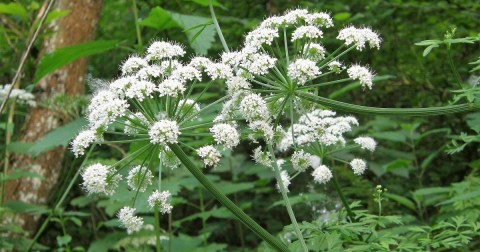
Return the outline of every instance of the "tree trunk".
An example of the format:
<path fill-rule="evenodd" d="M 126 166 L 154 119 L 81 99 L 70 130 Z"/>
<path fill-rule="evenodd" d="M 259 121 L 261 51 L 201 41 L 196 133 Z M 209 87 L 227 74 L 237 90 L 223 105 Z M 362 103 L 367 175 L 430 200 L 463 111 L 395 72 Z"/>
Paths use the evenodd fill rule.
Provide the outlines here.
<path fill-rule="evenodd" d="M 11 158 L 12 169 L 22 169 L 40 174 L 45 179 L 25 178 L 7 183 L 6 188 L 6 201 L 20 201 L 32 204 L 46 204 L 58 181 L 66 148 L 61 147 L 41 154 L 35 158 L 29 155 L 16 155 Z M 53 35 L 45 39 L 43 43 L 42 54 L 49 53 L 59 48 L 89 41 L 93 39 L 99 18 L 99 14 L 102 6 L 102 0 L 57 0 L 54 9 L 67 10 L 69 15 L 52 23 L 50 28 L 54 31 Z M 80 59 L 58 70 L 42 79 L 35 88 L 37 104 L 47 98 L 62 94 L 73 96 L 83 94 L 87 62 L 86 59 Z M 65 118 L 43 107 L 39 106 L 29 109 L 19 142 L 34 142 L 42 138 L 50 131 L 66 123 Z M 24 227 L 26 231 L 35 231 L 37 218 L 19 214 L 14 222 Z"/>

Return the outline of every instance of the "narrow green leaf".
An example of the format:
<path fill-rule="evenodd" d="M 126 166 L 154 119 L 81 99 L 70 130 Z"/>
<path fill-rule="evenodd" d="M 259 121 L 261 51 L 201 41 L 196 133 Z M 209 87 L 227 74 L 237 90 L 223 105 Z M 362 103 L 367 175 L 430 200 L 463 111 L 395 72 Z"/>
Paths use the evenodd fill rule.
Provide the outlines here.
<path fill-rule="evenodd" d="M 7 145 L 7 150 L 13 153 L 22 154 L 29 154 L 29 150 L 33 144 L 32 143 L 24 142 L 13 142 Z"/>
<path fill-rule="evenodd" d="M 439 47 L 439 45 L 437 44 L 433 44 L 424 49 L 422 56 L 423 54 L 423 57 L 427 56 L 431 51 L 433 48 Z"/>
<path fill-rule="evenodd" d="M 388 198 L 393 200 L 402 205 L 410 209 L 411 210 L 416 211 L 415 205 L 414 202 L 407 198 L 406 197 L 391 193 L 385 193 L 384 195 Z"/>
<path fill-rule="evenodd" d="M 11 3 L 7 4 L 0 4 L 0 14 L 5 14 L 17 16 L 21 18 L 21 19 L 25 21 L 28 20 L 28 17 L 26 9 L 19 3 Z"/>
<path fill-rule="evenodd" d="M 0 181 L 15 180 L 23 178 L 36 178 L 42 180 L 45 178 L 37 173 L 25 171 L 20 169 L 17 169 L 13 171 L 8 175 L 4 177 L 3 178 L 3 174 L 0 174 Z"/>
<path fill-rule="evenodd" d="M 80 118 L 67 124 L 61 127 L 57 128 L 50 132 L 41 139 L 34 144 L 29 150 L 30 153 L 35 156 L 39 154 L 57 147 L 62 146 L 67 146 L 69 143 L 76 135 L 87 123 L 85 119 Z"/>
<path fill-rule="evenodd" d="M 51 53 L 45 55 L 39 62 L 37 70 L 35 74 L 34 83 L 36 83 L 42 78 L 56 70 L 78 59 L 100 53 L 113 49 L 118 47 L 118 41 L 114 40 L 99 40 L 97 41 L 93 41 L 62 48 L 58 49 Z"/>

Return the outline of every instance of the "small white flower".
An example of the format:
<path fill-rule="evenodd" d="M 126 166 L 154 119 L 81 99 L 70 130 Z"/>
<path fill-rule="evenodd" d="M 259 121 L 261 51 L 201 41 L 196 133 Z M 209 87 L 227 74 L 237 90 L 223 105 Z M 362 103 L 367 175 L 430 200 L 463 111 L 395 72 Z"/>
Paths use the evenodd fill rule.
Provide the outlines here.
<path fill-rule="evenodd" d="M 308 23 L 306 24 L 321 26 L 319 27 L 324 27 L 328 28 L 333 27 L 333 21 L 329 14 L 322 12 L 318 12 L 320 13 L 312 13 L 307 16 L 305 20 Z"/>
<path fill-rule="evenodd" d="M 195 80 L 200 81 L 202 76 L 201 72 L 199 70 L 192 66 L 183 66 L 176 69 L 172 72 L 172 78 L 178 79 L 178 80 L 182 82 Z"/>
<path fill-rule="evenodd" d="M 221 156 L 220 152 L 214 147 L 210 145 L 207 145 L 197 149 L 197 154 L 202 158 L 205 165 L 205 166 L 209 166 L 214 167 L 219 163 Z"/>
<path fill-rule="evenodd" d="M 309 14 L 307 10 L 303 9 L 293 9 L 295 10 L 291 10 L 284 15 L 284 19 L 286 24 L 294 24 L 298 22 L 298 21 L 305 20 L 309 17 Z"/>
<path fill-rule="evenodd" d="M 96 134 L 96 131 L 92 130 L 85 130 L 81 132 L 80 132 L 71 143 L 72 151 L 74 153 L 75 157 L 83 156 L 85 153 L 85 149 L 89 147 L 91 143 L 94 143 L 98 138 Z"/>
<path fill-rule="evenodd" d="M 234 51 L 236 52 L 223 52 L 221 56 L 221 61 L 222 63 L 233 67 L 239 65 L 242 60 L 243 60 L 243 56 L 241 52 L 240 52 Z"/>
<path fill-rule="evenodd" d="M 236 76 L 229 78 L 226 82 L 229 96 L 230 95 L 232 95 L 240 91 L 250 89 L 251 85 L 245 78 L 237 76 Z"/>
<path fill-rule="evenodd" d="M 328 64 L 328 70 L 338 74 L 339 73 L 344 70 L 345 66 L 344 68 L 343 64 L 338 61 L 333 61 Z"/>
<path fill-rule="evenodd" d="M 19 101 L 23 102 L 32 107 L 36 107 L 35 97 L 34 95 L 30 93 L 23 89 L 12 88 L 9 98 L 17 98 L 17 101 Z M 0 85 L 0 101 L 4 100 L 8 93 L 11 87 L 11 84 L 7 84 L 5 85 Z"/>
<path fill-rule="evenodd" d="M 178 125 L 175 121 L 165 119 L 159 121 L 155 123 L 151 126 L 149 131 L 150 141 L 153 144 L 164 144 L 168 143 L 173 144 L 178 142 L 178 137 L 180 133 Z"/>
<path fill-rule="evenodd" d="M 115 94 L 121 97 L 122 97 L 125 95 L 125 91 L 129 88 L 132 83 L 136 82 L 136 80 L 134 77 L 130 76 L 124 76 L 126 77 L 122 77 L 114 81 L 109 84 L 109 89 Z"/>
<path fill-rule="evenodd" d="M 120 98 L 114 93 L 108 90 L 103 90 L 98 93 L 93 97 L 87 110 L 88 112 L 88 120 L 92 129 L 96 129 L 105 126 L 107 126 L 117 118 L 125 115 L 128 108 L 127 101 Z"/>
<path fill-rule="evenodd" d="M 157 90 L 158 91 L 160 96 L 166 96 L 177 97 L 179 94 L 184 92 L 186 88 L 182 82 L 176 79 L 170 78 L 165 80 L 158 85 Z"/>
<path fill-rule="evenodd" d="M 240 105 L 239 109 L 242 114 L 247 121 L 247 122 L 258 121 L 256 120 L 264 121 L 268 119 L 270 115 L 268 109 L 266 102 L 260 95 L 256 94 L 250 94 L 246 96 L 245 96 L 240 103 Z"/>
<path fill-rule="evenodd" d="M 135 76 L 140 80 L 150 80 L 161 77 L 163 73 L 163 72 L 162 68 L 158 65 L 153 65 L 142 68 L 138 71 Z"/>
<path fill-rule="evenodd" d="M 330 170 L 327 166 L 323 165 L 321 165 L 314 169 L 312 176 L 314 177 L 314 181 L 320 184 L 325 184 L 331 180 L 333 176 Z"/>
<path fill-rule="evenodd" d="M 146 167 L 138 165 L 138 166 L 133 167 L 129 172 L 127 178 L 127 183 L 130 188 L 135 191 L 145 192 L 146 188 L 150 185 L 152 184 L 152 182 L 153 176 L 151 171 Z"/>
<path fill-rule="evenodd" d="M 261 53 L 256 53 L 251 55 L 250 55 L 246 61 L 241 64 L 241 66 L 248 70 L 251 74 L 258 75 L 264 75 L 268 73 L 268 70 L 274 67 L 277 60 L 277 59 L 272 57 L 267 54 Z"/>
<path fill-rule="evenodd" d="M 369 87 L 367 88 L 372 89 L 373 83 L 373 78 L 374 76 L 371 71 L 367 68 L 362 66 L 356 65 L 352 65 L 347 71 L 348 74 L 351 79 L 355 80 L 359 80 L 360 84 L 364 87 Z"/>
<path fill-rule="evenodd" d="M 205 70 L 207 74 L 212 80 L 221 79 L 227 79 L 232 77 L 233 76 L 233 72 L 231 68 L 227 65 L 222 63 L 210 63 L 209 65 L 205 66 Z"/>
<path fill-rule="evenodd" d="M 255 149 L 254 148 L 253 154 L 252 156 L 254 161 L 259 164 L 268 167 L 272 167 L 272 162 L 269 153 L 262 151 L 262 147 L 260 146 Z"/>
<path fill-rule="evenodd" d="M 238 145 L 240 141 L 240 136 L 236 129 L 231 125 L 229 124 L 222 123 L 220 124 L 215 124 L 211 129 L 210 127 L 210 131 L 213 135 L 214 139 L 215 140 L 217 144 L 223 144 L 225 147 L 230 149 Z"/>
<path fill-rule="evenodd" d="M 314 61 L 318 61 L 324 59 L 325 57 L 326 50 L 325 49 L 323 46 L 317 43 L 310 43 L 306 45 L 305 46 L 303 53 L 306 57 Z"/>
<path fill-rule="evenodd" d="M 306 170 L 310 165 L 310 160 L 312 157 L 312 155 L 308 153 L 304 152 L 304 150 L 299 150 L 301 151 L 296 151 L 292 154 L 291 161 L 292 164 L 294 169 L 297 171 L 301 171 L 302 172 Z"/>
<path fill-rule="evenodd" d="M 269 45 L 271 45 L 272 41 L 279 36 L 277 29 L 274 29 L 260 27 L 250 32 L 246 35 L 245 44 L 251 47 L 258 49 L 264 44 Z"/>
<path fill-rule="evenodd" d="M 373 138 L 369 137 L 359 137 L 355 139 L 354 138 L 354 142 L 359 145 L 363 149 L 370 150 L 368 151 L 373 152 L 375 149 L 377 144 Z"/>
<path fill-rule="evenodd" d="M 163 214 L 171 213 L 172 208 L 173 208 L 170 202 L 171 193 L 169 191 L 165 191 L 159 192 L 161 191 L 157 190 L 150 195 L 148 199 L 148 203 L 151 208 L 155 208 L 155 207 L 159 208 L 159 211 Z"/>
<path fill-rule="evenodd" d="M 147 50 L 147 54 L 146 59 L 149 60 L 160 60 L 164 58 L 171 58 L 179 56 L 183 56 L 185 54 L 185 50 L 179 45 L 178 45 L 171 43 L 162 41 L 153 42 Z"/>
<path fill-rule="evenodd" d="M 116 171 L 111 167 L 109 167 L 98 163 L 90 166 L 85 169 L 82 174 L 83 181 L 82 185 L 85 190 L 90 194 L 99 194 L 112 195 L 115 191 L 122 176 L 118 174 L 114 175 Z"/>
<path fill-rule="evenodd" d="M 301 26 L 299 27 L 293 32 L 291 40 L 293 42 L 297 40 L 307 38 L 311 39 L 322 38 L 323 34 L 323 32 L 316 27 L 314 26 L 308 25 L 310 26 Z"/>
<path fill-rule="evenodd" d="M 259 120 L 249 123 L 249 127 L 252 131 L 256 132 L 260 132 L 267 142 L 272 143 L 273 138 L 274 136 L 274 132 L 273 127 L 269 122 L 262 120 Z"/>
<path fill-rule="evenodd" d="M 379 48 L 380 46 L 381 40 L 378 34 L 374 32 L 369 28 L 364 28 L 360 29 L 350 26 L 342 29 L 336 39 L 343 40 L 346 45 L 354 44 L 357 50 L 362 51 L 365 47 L 365 43 L 366 45 L 367 41 L 371 48 Z"/>
<path fill-rule="evenodd" d="M 288 76 L 292 79 L 297 81 L 301 85 L 305 84 L 305 82 L 317 76 L 321 73 L 315 62 L 312 61 L 307 59 L 297 59 L 288 66 Z"/>
<path fill-rule="evenodd" d="M 287 171 L 283 170 L 280 173 L 280 177 L 285 188 L 286 192 L 289 192 L 288 186 L 291 184 L 291 179 Z M 278 190 L 280 190 L 280 186 L 278 182 L 276 186 Z"/>
<path fill-rule="evenodd" d="M 206 67 L 212 63 L 210 60 L 210 59 L 203 57 L 195 57 L 193 58 L 192 58 L 189 64 L 189 66 L 191 66 L 195 68 L 200 71 L 204 70 Z"/>
<path fill-rule="evenodd" d="M 259 27 L 264 28 L 268 28 L 277 29 L 284 24 L 285 20 L 283 16 L 273 16 L 264 20 L 259 26 Z"/>
<path fill-rule="evenodd" d="M 128 98 L 133 99 L 137 99 L 138 101 L 142 101 L 146 98 L 153 98 L 152 94 L 156 88 L 155 84 L 149 81 L 141 80 L 140 81 L 136 81 L 131 84 L 129 88 L 125 91 L 125 96 Z"/>
<path fill-rule="evenodd" d="M 140 231 L 144 223 L 143 218 L 136 216 L 135 215 L 135 209 L 130 207 L 123 207 L 118 213 L 117 217 L 118 216 L 119 220 L 123 227 L 127 228 L 127 233 L 130 234 Z"/>
<path fill-rule="evenodd" d="M 132 56 L 126 60 L 123 64 L 121 68 L 122 74 L 125 75 L 130 75 L 134 74 L 139 70 L 144 67 L 148 66 L 148 62 L 144 59 L 137 56 Z"/>
<path fill-rule="evenodd" d="M 364 160 L 360 159 L 353 159 L 350 163 L 351 166 L 354 173 L 354 174 L 358 175 L 362 175 L 366 169 L 367 167 L 366 162 Z"/>

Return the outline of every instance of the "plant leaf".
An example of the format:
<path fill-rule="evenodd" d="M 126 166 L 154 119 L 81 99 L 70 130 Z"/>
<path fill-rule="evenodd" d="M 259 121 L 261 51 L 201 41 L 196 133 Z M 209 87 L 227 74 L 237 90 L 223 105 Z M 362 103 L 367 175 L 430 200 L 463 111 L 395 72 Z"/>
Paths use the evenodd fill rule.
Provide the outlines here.
<path fill-rule="evenodd" d="M 45 55 L 39 62 L 37 70 L 35 74 L 34 83 L 36 83 L 42 78 L 65 65 L 74 61 L 81 58 L 104 52 L 118 47 L 118 41 L 114 40 L 98 40 L 96 41 L 88 42 L 62 48 L 58 49 L 51 53 Z"/>
<path fill-rule="evenodd" d="M 87 123 L 85 119 L 80 118 L 67 124 L 61 127 L 55 129 L 50 132 L 41 139 L 34 143 L 34 144 L 29 150 L 30 154 L 34 156 L 57 147 L 60 146 L 67 146 L 68 144 L 75 136 Z"/>

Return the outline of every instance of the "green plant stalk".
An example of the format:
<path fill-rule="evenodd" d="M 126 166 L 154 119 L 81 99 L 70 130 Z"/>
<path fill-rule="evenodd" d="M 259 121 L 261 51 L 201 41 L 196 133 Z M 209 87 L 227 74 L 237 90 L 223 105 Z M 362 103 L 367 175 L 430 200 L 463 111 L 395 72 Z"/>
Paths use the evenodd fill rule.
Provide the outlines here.
<path fill-rule="evenodd" d="M 341 189 L 335 176 L 333 176 L 333 181 L 334 187 L 338 194 L 346 210 L 349 217 L 352 222 L 356 220 L 355 216 L 351 210 L 349 205 Z"/>
<path fill-rule="evenodd" d="M 159 210 L 157 206 L 154 209 L 155 222 L 155 226 L 156 242 L 156 251 L 159 252 L 161 251 L 160 231 L 160 223 Z"/>
<path fill-rule="evenodd" d="M 272 164 L 274 168 L 275 176 L 286 207 L 287 209 L 288 214 L 292 223 L 294 227 L 295 232 L 299 240 L 301 245 L 304 252 L 308 252 L 308 247 L 307 247 L 304 239 L 298 224 L 289 200 L 286 190 L 285 186 L 281 177 L 280 170 L 278 166 L 275 158 L 275 154 L 273 148 L 271 144 L 267 144 L 268 148 L 271 156 L 272 156 Z"/>
<path fill-rule="evenodd" d="M 169 144 L 170 149 L 172 150 L 182 163 L 195 177 L 216 199 L 237 217 L 239 221 L 240 221 L 250 229 L 257 235 L 266 242 L 274 248 L 279 251 L 289 251 L 286 245 L 282 242 L 269 233 L 238 207 L 226 196 L 211 182 L 208 179 L 194 164 L 189 158 L 177 144 Z"/>
<path fill-rule="evenodd" d="M 467 103 L 456 105 L 450 105 L 439 107 L 413 108 L 387 108 L 371 107 L 351 104 L 330 99 L 323 97 L 310 94 L 304 92 L 296 91 L 295 94 L 299 97 L 324 106 L 344 111 L 362 114 L 377 115 L 384 115 L 407 116 L 433 116 L 457 113 L 473 111 L 479 109 L 479 107 L 471 103 Z"/>
<path fill-rule="evenodd" d="M 215 14 L 211 0 L 209 0 L 209 7 L 212 19 L 215 26 L 216 30 L 218 34 L 223 47 L 226 52 L 230 52 L 230 51 L 224 37 L 222 32 Z"/>
<path fill-rule="evenodd" d="M 39 229 L 36 233 L 29 246 L 27 250 L 27 251 L 31 251 L 31 250 L 40 236 L 46 228 L 50 220 L 60 207 L 75 183 L 82 170 L 82 169 L 86 162 L 89 158 L 95 146 L 96 145 L 92 145 L 89 150 L 77 171 L 74 176 L 71 180 L 68 186 L 55 206 L 50 212 L 49 214 Z"/>
<path fill-rule="evenodd" d="M 143 45 L 142 39 L 141 36 L 140 27 L 138 21 L 138 12 L 136 0 L 132 0 L 132 4 L 134 17 L 135 27 L 136 30 L 137 42 L 140 49 Z"/>

